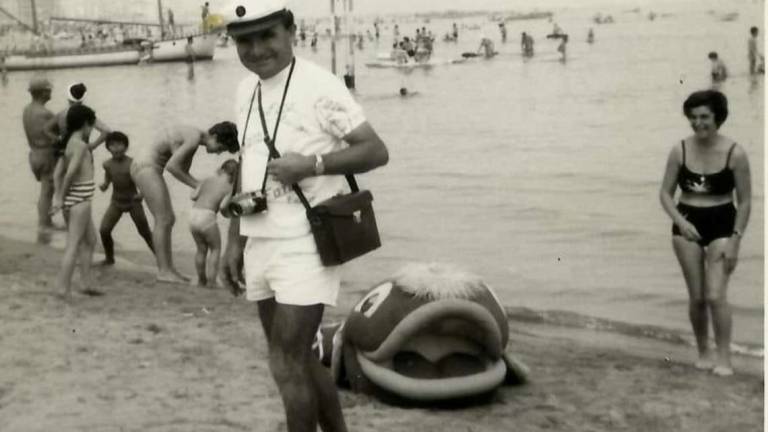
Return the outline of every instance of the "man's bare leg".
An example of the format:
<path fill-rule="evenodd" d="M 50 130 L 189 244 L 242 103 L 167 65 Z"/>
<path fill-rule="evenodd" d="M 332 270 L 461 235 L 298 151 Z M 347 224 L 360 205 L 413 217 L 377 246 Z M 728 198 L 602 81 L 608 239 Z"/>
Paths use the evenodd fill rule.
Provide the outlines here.
<path fill-rule="evenodd" d="M 318 423 L 324 432 L 347 432 L 336 389 L 328 370 L 323 367 L 311 351 L 311 345 L 322 317 L 324 305 L 301 306 L 283 305 L 276 303 L 273 298 L 258 302 L 259 313 L 263 328 L 268 340 L 270 349 L 270 365 L 284 401 L 289 431 L 314 431 Z M 296 381 L 286 386 L 281 386 L 280 381 L 287 378 Z M 288 355 L 298 360 L 284 363 Z M 292 348 L 296 348 L 296 352 L 287 352 Z M 293 367 L 300 375 L 294 372 Z M 282 347 L 287 346 L 288 350 Z"/>

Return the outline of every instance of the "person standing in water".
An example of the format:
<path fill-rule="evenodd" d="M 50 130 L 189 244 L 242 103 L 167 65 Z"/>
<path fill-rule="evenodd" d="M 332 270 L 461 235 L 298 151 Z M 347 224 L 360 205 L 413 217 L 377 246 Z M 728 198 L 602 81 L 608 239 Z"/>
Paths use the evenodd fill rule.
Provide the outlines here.
<path fill-rule="evenodd" d="M 185 48 L 186 58 L 186 62 L 188 66 L 188 79 L 190 80 L 194 79 L 194 66 L 195 58 L 196 54 L 193 47 L 193 39 L 191 36 L 187 38 L 187 42 Z"/>
<path fill-rule="evenodd" d="M 587 43 L 592 44 L 593 44 L 595 39 L 594 32 L 592 28 L 590 28 L 588 32 L 587 39 Z"/>
<path fill-rule="evenodd" d="M 717 52 L 712 51 L 708 55 L 708 57 L 711 62 L 711 71 L 710 73 L 713 87 L 718 87 L 727 79 L 728 75 L 727 67 L 723 61 L 719 57 Z"/>
<path fill-rule="evenodd" d="M 37 205 L 38 217 L 38 231 L 42 232 L 53 227 L 50 212 L 54 190 L 53 179 L 53 174 L 56 161 L 54 143 L 55 141 L 44 132 L 45 125 L 54 118 L 54 114 L 44 106 L 51 98 L 52 85 L 46 78 L 36 77 L 31 80 L 28 87 L 32 100 L 24 109 L 22 117 L 24 129 L 29 147 L 29 164 L 35 178 L 40 184 L 40 192 Z"/>
<path fill-rule="evenodd" d="M 158 270 L 157 280 L 163 282 L 187 282 L 189 279 L 178 272 L 173 265 L 172 256 L 171 234 L 175 219 L 170 193 L 162 174 L 167 171 L 180 181 L 195 190 L 200 182 L 189 173 L 193 158 L 200 147 L 205 147 L 208 153 L 238 152 L 237 127 L 232 122 L 223 122 L 215 125 L 206 131 L 194 127 L 181 125 L 162 130 L 152 144 L 142 149 L 135 158 L 130 169 L 131 177 L 145 199 L 154 219 L 153 242 Z"/>
<path fill-rule="evenodd" d="M 561 55 L 560 61 L 565 62 L 567 58 L 567 51 L 568 35 L 562 35 L 561 38 L 561 42 L 557 49 L 557 50 Z"/>
<path fill-rule="evenodd" d="M 748 51 L 749 71 L 750 75 L 754 75 L 761 72 L 759 70 L 760 62 L 762 56 L 759 52 L 758 43 L 758 39 L 759 29 L 754 26 L 750 28 L 750 37 L 748 41 Z"/>
<path fill-rule="evenodd" d="M 732 313 L 726 295 L 730 277 L 737 265 L 740 243 L 747 227 L 751 208 L 751 178 L 747 153 L 734 140 L 719 133 L 719 129 L 728 117 L 728 104 L 725 95 L 715 89 L 692 93 L 684 102 L 683 111 L 694 133 L 675 144 L 669 154 L 660 190 L 661 205 L 672 220 L 672 245 L 682 271 L 689 294 L 688 312 L 698 348 L 698 358 L 693 365 L 698 369 L 711 370 L 715 375 L 728 376 L 733 374 L 730 349 L 732 328 Z M 709 325 L 711 318 L 718 355 L 713 356 L 709 348 Z M 681 191 L 676 204 L 674 197 L 678 187 Z"/>

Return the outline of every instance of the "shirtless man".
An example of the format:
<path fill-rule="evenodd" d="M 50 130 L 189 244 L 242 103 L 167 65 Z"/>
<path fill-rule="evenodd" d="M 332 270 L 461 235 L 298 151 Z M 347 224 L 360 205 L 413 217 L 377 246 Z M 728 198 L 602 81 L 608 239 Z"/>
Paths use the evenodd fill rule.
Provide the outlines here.
<path fill-rule="evenodd" d="M 53 113 L 44 106 L 51 99 L 52 84 L 45 78 L 38 77 L 32 79 L 29 84 L 29 91 L 33 100 L 24 108 L 22 120 L 30 151 L 29 156 L 29 161 L 32 172 L 40 185 L 40 193 L 37 206 L 38 212 L 38 231 L 53 227 L 50 212 L 54 189 L 53 184 L 53 173 L 56 161 L 55 161 L 53 141 L 43 131 L 44 126 L 54 117 Z"/>
<path fill-rule="evenodd" d="M 93 158 L 88 143 L 88 137 L 96 120 L 94 111 L 82 104 L 71 107 L 67 115 L 67 126 L 68 132 L 65 137 L 66 147 L 62 158 L 66 167 L 60 186 L 55 189 L 52 212 L 57 212 L 60 208 L 68 212 L 68 232 L 61 270 L 57 278 L 57 287 L 66 299 L 70 296 L 71 279 L 76 261 L 79 255 L 82 289 L 84 293 L 93 292 L 90 271 L 93 252 L 96 241 L 96 235 L 91 212 L 91 199 L 95 191 Z"/>
<path fill-rule="evenodd" d="M 206 132 L 194 127 L 181 125 L 163 130 L 150 146 L 146 147 L 136 156 L 131 167 L 131 177 L 145 199 L 154 219 L 153 240 L 158 270 L 157 280 L 164 282 L 187 282 L 188 278 L 179 273 L 173 266 L 172 257 L 171 234 L 175 218 L 170 195 L 163 176 L 164 171 L 168 171 L 180 181 L 195 190 L 200 182 L 189 173 L 194 155 L 200 146 L 204 146 L 208 153 L 221 153 L 225 151 L 236 153 L 239 149 L 236 125 L 230 122 L 223 122 L 215 125 Z"/>

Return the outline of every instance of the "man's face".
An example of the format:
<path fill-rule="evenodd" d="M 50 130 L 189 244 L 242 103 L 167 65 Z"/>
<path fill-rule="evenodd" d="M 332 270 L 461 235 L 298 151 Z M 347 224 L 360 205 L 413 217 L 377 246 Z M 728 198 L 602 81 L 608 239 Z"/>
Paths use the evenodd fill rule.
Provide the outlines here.
<path fill-rule="evenodd" d="M 239 36 L 235 38 L 238 53 L 241 63 L 248 69 L 255 73 L 262 79 L 267 79 L 275 75 L 287 66 L 293 58 L 292 43 L 296 29 L 295 25 L 288 29 L 281 23 L 277 23 L 271 27 L 261 31 Z"/>

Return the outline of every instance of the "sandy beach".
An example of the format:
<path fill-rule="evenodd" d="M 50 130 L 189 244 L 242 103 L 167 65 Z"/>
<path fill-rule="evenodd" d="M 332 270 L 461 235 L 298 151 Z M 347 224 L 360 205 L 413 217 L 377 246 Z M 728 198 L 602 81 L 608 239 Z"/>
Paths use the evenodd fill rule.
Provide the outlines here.
<path fill-rule="evenodd" d="M 284 431 L 282 405 L 267 368 L 267 354 L 254 306 L 221 290 L 208 290 L 190 286 L 155 284 L 151 274 L 126 268 L 119 263 L 115 268 L 97 268 L 96 279 L 105 296 L 95 297 L 77 295 L 69 305 L 54 296 L 52 281 L 59 266 L 60 250 L 0 237 L 0 320 L 4 330 L 0 336 L 0 431 Z M 560 327 L 528 321 L 510 321 L 511 339 L 508 349 L 530 366 L 532 380 L 527 386 L 502 388 L 489 405 L 451 410 L 408 409 L 392 407 L 371 398 L 341 391 L 344 410 L 351 431 L 616 431 L 756 431 L 763 425 L 763 376 L 761 359 L 736 358 L 737 374 L 728 380 L 691 368 L 692 348 L 595 330 Z M 347 294 L 340 307 L 325 314 L 328 321 L 341 319 L 359 294 Z M 347 293 L 365 288 L 346 286 Z M 360 274 L 350 280 L 365 279 Z"/>

